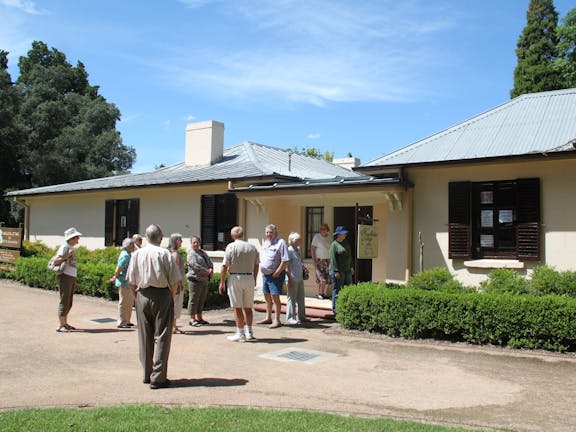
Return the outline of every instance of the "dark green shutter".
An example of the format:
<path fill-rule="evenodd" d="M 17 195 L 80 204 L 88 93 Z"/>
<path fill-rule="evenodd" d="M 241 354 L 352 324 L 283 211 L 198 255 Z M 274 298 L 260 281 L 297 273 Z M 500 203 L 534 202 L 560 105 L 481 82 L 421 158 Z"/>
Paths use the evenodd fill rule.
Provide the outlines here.
<path fill-rule="evenodd" d="M 470 182 L 451 182 L 449 185 L 449 222 L 448 226 L 449 242 L 449 259 L 471 259 L 471 198 L 470 194 L 471 190 Z"/>
<path fill-rule="evenodd" d="M 203 195 L 201 202 L 201 229 L 202 245 L 203 249 L 211 251 L 216 250 L 216 219 L 215 215 L 216 207 L 216 195 Z"/>
<path fill-rule="evenodd" d="M 529 260 L 540 260 L 540 245 L 541 241 L 540 228 L 540 178 L 529 178 L 527 179 L 520 179 L 517 181 L 518 189 L 518 202 L 517 207 L 518 211 L 517 220 L 517 253 L 518 259 Z"/>

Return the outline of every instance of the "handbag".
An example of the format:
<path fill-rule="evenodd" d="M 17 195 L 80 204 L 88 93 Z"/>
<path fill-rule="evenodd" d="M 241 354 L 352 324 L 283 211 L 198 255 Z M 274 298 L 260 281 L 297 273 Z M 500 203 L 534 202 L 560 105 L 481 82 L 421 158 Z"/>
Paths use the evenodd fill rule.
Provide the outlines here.
<path fill-rule="evenodd" d="M 303 266 L 302 269 L 303 267 L 303 280 L 308 280 L 309 278 L 309 271 L 307 267 Z"/>
<path fill-rule="evenodd" d="M 56 266 L 55 261 L 59 255 L 55 254 L 49 261 L 47 265 L 47 268 L 51 271 L 57 275 L 62 274 L 64 270 L 66 262 L 66 260 L 61 261 L 61 263 L 57 265 Z"/>

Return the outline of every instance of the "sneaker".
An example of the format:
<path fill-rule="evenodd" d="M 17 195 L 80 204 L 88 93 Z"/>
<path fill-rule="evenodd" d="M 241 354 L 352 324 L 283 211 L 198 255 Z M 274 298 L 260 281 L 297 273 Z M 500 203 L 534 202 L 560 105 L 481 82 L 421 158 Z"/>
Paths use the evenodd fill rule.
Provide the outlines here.
<path fill-rule="evenodd" d="M 227 336 L 227 338 L 229 341 L 238 342 L 244 342 L 246 341 L 246 337 L 242 334 L 234 333 L 236 334 Z"/>
<path fill-rule="evenodd" d="M 255 340 L 255 338 L 252 332 L 246 332 L 245 336 L 245 340 L 247 341 L 251 341 Z"/>
<path fill-rule="evenodd" d="M 317 299 L 322 300 L 325 298 L 324 295 L 320 294 L 319 293 L 316 297 Z"/>
<path fill-rule="evenodd" d="M 286 321 L 286 324 L 291 325 L 299 325 L 300 323 L 301 322 L 295 319 L 291 318 Z"/>

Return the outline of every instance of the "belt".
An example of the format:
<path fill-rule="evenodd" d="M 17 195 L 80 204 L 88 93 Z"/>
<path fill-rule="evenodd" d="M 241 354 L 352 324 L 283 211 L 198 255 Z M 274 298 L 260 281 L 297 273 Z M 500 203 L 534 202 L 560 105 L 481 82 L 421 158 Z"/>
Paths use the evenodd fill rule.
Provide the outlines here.
<path fill-rule="evenodd" d="M 157 289 L 167 289 L 170 287 L 158 287 L 152 286 L 149 286 L 145 287 L 139 288 L 140 290 L 152 288 Z"/>
<path fill-rule="evenodd" d="M 228 274 L 233 275 L 250 275 L 254 274 L 252 272 L 248 273 L 240 273 L 232 272 Z"/>

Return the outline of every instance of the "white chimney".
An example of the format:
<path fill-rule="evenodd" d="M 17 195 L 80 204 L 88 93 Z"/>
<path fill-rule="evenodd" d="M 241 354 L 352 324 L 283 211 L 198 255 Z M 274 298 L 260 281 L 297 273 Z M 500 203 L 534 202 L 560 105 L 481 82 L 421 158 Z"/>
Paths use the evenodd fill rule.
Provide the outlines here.
<path fill-rule="evenodd" d="M 354 157 L 347 157 L 345 158 L 334 158 L 332 162 L 332 163 L 340 166 L 347 169 L 352 170 L 352 168 L 358 167 L 360 165 L 360 161 L 358 158 Z"/>
<path fill-rule="evenodd" d="M 224 124 L 216 121 L 211 120 L 201 122 L 191 123 L 186 126 L 186 136 L 185 141 L 186 145 L 185 152 L 185 164 L 189 166 L 199 166 L 210 165 L 221 159 L 223 155 L 224 139 Z"/>

